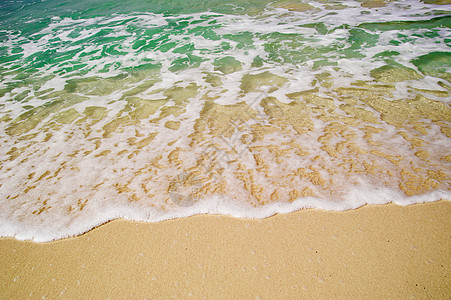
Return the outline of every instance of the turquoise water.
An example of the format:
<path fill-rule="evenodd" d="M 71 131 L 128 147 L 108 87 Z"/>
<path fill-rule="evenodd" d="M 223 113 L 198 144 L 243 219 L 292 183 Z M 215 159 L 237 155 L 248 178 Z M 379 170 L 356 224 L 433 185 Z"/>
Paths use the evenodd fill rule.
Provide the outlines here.
<path fill-rule="evenodd" d="M 228 214 L 238 217 L 263 218 L 279 212 L 288 212 L 308 207 L 335 210 L 354 209 L 364 204 L 394 202 L 403 205 L 449 198 L 450 168 L 451 6 L 437 1 L 170 1 L 4 1 L 0 5 L 0 235 L 45 241 L 79 234 L 114 218 L 155 221 L 204 213 Z"/>

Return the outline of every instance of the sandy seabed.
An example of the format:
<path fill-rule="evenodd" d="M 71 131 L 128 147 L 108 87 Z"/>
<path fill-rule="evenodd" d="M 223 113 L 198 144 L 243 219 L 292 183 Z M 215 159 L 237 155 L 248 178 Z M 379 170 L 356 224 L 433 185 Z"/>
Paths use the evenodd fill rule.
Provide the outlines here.
<path fill-rule="evenodd" d="M 383 298 L 400 299 L 418 298 L 423 299 L 448 299 L 451 294 L 451 201 L 438 202 L 406 206 L 388 205 L 368 205 L 359 209 L 345 212 L 331 212 L 316 210 L 304 210 L 293 213 L 277 215 L 263 220 L 238 219 L 224 216 L 199 216 L 156 223 L 146 223 L 115 220 L 80 236 L 47 243 L 37 243 L 6 238 L 0 239 L 0 299 L 83 299 L 164 299 L 173 298 L 214 299 L 326 299 L 379 299 Z"/>

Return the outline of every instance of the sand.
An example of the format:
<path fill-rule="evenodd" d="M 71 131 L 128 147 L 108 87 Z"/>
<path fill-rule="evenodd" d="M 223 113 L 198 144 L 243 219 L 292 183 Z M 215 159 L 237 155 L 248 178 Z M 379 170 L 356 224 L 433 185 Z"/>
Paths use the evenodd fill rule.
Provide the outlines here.
<path fill-rule="evenodd" d="M 64 298 L 157 299 L 178 298 L 209 299 L 256 299 L 295 298 L 316 299 L 320 298 L 349 299 L 375 298 L 406 299 L 413 298 L 450 299 L 451 291 L 451 201 L 441 201 L 433 203 L 407 206 L 388 205 L 366 206 L 356 210 L 343 212 L 328 212 L 316 210 L 306 210 L 259 220 L 238 219 L 222 216 L 199 216 L 156 223 L 146 223 L 115 220 L 78 237 L 47 243 L 24 242 L 8 238 L 0 238 L 0 299 L 47 299 Z"/>

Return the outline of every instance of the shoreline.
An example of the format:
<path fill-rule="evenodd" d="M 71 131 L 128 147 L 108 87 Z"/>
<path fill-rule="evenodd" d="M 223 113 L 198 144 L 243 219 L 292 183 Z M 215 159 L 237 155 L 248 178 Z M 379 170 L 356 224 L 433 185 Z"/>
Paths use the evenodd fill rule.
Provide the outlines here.
<path fill-rule="evenodd" d="M 309 209 L 256 220 L 213 215 L 201 215 L 153 223 L 118 220 L 111 221 L 77 237 L 42 243 L 16 240 L 12 238 L 0 238 L 0 251 L 3 257 L 0 263 L 0 298 L 78 298 L 90 296 L 96 298 L 188 298 L 222 298 L 267 299 L 282 296 L 286 298 L 359 298 L 363 297 L 420 298 L 444 299 L 451 294 L 451 223 L 449 219 L 451 212 L 451 201 L 442 200 L 437 202 L 401 206 L 393 204 L 369 205 L 353 210 L 338 212 Z"/>

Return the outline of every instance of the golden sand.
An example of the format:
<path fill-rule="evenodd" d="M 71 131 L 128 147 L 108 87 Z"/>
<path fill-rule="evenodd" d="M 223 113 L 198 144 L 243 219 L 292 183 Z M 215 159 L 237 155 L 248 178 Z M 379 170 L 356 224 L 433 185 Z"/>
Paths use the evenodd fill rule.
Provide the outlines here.
<path fill-rule="evenodd" d="M 448 200 L 432 203 L 407 206 L 388 205 L 368 206 L 345 212 L 328 212 L 316 210 L 306 210 L 259 220 L 238 219 L 221 216 L 199 216 L 156 223 L 143 223 L 120 220 L 112 221 L 81 236 L 48 243 L 24 242 L 6 238 L 0 239 L 0 299 L 56 299 L 60 298 L 125 299 L 164 299 L 173 298 L 214 299 L 322 299 L 326 298 L 341 299 L 448 299 L 451 294 L 451 228 L 450 224 L 451 204 Z"/>

